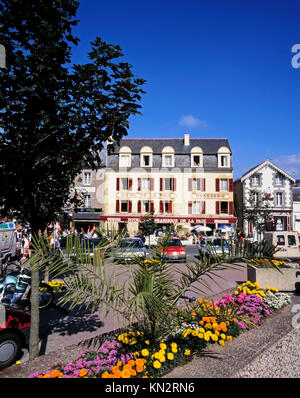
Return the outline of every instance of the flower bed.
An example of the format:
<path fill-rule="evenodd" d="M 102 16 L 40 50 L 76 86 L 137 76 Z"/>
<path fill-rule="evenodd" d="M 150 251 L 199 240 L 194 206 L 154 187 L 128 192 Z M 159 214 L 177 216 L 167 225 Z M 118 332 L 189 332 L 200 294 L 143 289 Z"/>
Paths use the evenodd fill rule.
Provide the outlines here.
<path fill-rule="evenodd" d="M 163 341 L 154 343 L 142 330 L 129 330 L 121 333 L 115 341 L 107 341 L 102 344 L 97 351 L 84 351 L 80 357 L 74 363 L 66 364 L 58 363 L 46 372 L 40 372 L 29 375 L 30 378 L 147 378 L 159 377 L 167 373 L 175 367 L 187 361 L 191 356 L 199 354 L 210 344 L 217 344 L 221 346 L 228 344 L 245 330 L 254 326 L 259 326 L 266 317 L 291 302 L 290 296 L 278 292 L 278 289 L 270 287 L 262 290 L 258 283 L 247 282 L 238 286 L 232 295 L 224 295 L 221 299 L 214 302 L 206 300 L 200 298 L 187 308 L 177 309 L 177 325 L 169 336 Z"/>

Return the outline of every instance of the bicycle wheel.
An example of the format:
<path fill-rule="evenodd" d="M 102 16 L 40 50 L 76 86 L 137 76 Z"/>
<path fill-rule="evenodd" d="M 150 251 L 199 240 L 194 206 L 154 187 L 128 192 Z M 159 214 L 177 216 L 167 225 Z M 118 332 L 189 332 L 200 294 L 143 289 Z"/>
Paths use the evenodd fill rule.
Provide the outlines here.
<path fill-rule="evenodd" d="M 39 309 L 43 309 L 47 308 L 53 303 L 54 299 L 54 294 L 53 290 L 51 286 L 45 283 L 41 282 L 39 288 Z M 28 295 L 29 299 L 31 295 L 31 288 Z"/>

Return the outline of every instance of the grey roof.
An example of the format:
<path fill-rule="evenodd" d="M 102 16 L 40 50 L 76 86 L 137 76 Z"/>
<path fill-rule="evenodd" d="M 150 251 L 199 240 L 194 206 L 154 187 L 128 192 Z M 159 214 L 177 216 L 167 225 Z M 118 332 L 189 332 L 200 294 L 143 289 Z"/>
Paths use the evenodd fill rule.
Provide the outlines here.
<path fill-rule="evenodd" d="M 227 147 L 231 153 L 231 149 L 227 138 L 190 138 L 190 145 L 186 146 L 183 138 L 168 138 L 150 139 L 145 138 L 141 139 L 125 139 L 121 140 L 120 145 L 114 144 L 114 153 L 118 153 L 122 146 L 127 146 L 131 149 L 132 153 L 138 154 L 143 146 L 150 146 L 152 149 L 154 154 L 161 154 L 162 150 L 165 146 L 172 146 L 176 154 L 189 154 L 193 147 L 198 146 L 202 148 L 204 154 L 214 154 L 218 153 L 219 148 L 223 146 Z"/>

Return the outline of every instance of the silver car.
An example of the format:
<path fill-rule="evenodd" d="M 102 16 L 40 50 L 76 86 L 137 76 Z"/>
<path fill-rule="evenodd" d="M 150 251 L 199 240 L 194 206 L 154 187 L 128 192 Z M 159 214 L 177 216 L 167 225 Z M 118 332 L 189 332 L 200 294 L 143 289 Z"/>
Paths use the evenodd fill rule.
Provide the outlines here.
<path fill-rule="evenodd" d="M 202 252 L 208 256 L 213 256 L 218 255 L 216 256 L 221 256 L 224 254 L 225 256 L 229 254 L 229 247 L 228 242 L 226 239 L 217 237 L 208 237 L 200 241 L 200 248 Z"/>
<path fill-rule="evenodd" d="M 148 250 L 141 239 L 139 238 L 127 238 L 129 239 L 124 239 L 120 241 L 120 243 L 114 252 L 114 260 L 119 261 L 128 261 L 133 260 L 138 257 L 146 259 L 147 258 Z"/>

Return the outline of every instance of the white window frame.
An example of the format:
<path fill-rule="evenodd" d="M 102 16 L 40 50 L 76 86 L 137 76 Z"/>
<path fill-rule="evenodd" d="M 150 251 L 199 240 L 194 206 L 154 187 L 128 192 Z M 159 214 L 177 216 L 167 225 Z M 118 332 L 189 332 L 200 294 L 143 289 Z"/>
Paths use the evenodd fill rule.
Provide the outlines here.
<path fill-rule="evenodd" d="M 260 184 L 260 176 L 256 174 L 254 175 L 252 175 L 251 178 L 251 186 L 259 186 Z"/>
<path fill-rule="evenodd" d="M 281 192 L 276 192 L 275 197 L 276 202 L 275 202 L 277 207 L 279 207 L 283 206 L 283 193 Z"/>
<path fill-rule="evenodd" d="M 89 171 L 84 171 L 83 174 L 83 185 L 88 186 L 90 186 L 92 182 L 92 173 Z"/>
<path fill-rule="evenodd" d="M 220 178 L 220 191 L 223 192 L 228 192 L 229 190 L 229 182 L 227 178 Z"/>
<path fill-rule="evenodd" d="M 119 161 L 119 167 L 130 167 L 131 163 L 131 155 L 127 153 L 122 153 L 118 156 L 120 156 Z M 125 159 L 126 157 L 127 161 L 125 163 Z"/>

